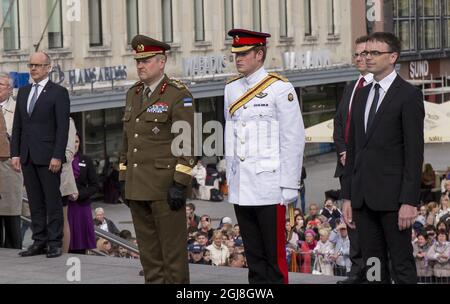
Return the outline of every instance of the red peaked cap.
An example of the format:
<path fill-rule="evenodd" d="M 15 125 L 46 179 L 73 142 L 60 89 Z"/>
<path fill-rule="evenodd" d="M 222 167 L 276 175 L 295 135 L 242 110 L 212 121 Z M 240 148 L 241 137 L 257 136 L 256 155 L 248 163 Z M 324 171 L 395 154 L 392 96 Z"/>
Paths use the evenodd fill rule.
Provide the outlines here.
<path fill-rule="evenodd" d="M 266 45 L 268 37 L 272 37 L 269 33 L 256 32 L 243 29 L 233 29 L 228 32 L 229 36 L 233 37 L 232 52 L 235 53 L 242 52 L 246 52 L 257 46 L 262 46 Z"/>

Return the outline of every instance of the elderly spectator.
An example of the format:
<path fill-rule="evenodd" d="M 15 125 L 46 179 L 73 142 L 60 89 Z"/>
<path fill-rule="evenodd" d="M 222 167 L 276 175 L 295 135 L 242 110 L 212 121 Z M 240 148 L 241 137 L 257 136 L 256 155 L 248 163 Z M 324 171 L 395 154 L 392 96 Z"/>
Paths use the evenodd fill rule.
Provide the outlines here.
<path fill-rule="evenodd" d="M 314 253 L 316 257 L 316 270 L 320 271 L 321 274 L 328 275 L 333 275 L 333 266 L 332 261 L 330 258 L 334 251 L 334 247 L 332 243 L 328 240 L 329 236 L 329 230 L 325 229 L 320 229 L 319 232 L 320 236 L 320 240 L 314 250 Z"/>
<path fill-rule="evenodd" d="M 83 254 L 87 250 L 95 248 L 95 238 L 94 225 L 91 213 L 91 198 L 98 190 L 98 181 L 94 165 L 91 159 L 80 152 L 80 138 L 78 133 L 75 140 L 75 156 L 72 162 L 72 167 L 79 195 L 76 200 L 71 197 L 68 209 L 68 215 L 71 233 L 70 250 L 73 253 L 79 253 Z M 118 235 L 120 233 L 116 228 L 117 232 L 111 232 Z"/>
<path fill-rule="evenodd" d="M 5 73 L 0 73 L 0 166 L 0 247 L 7 248 L 18 249 L 22 249 L 21 224 L 20 216 L 22 211 L 22 192 L 23 178 L 22 173 L 13 170 L 10 155 L 10 140 L 11 136 L 16 103 L 12 97 L 13 82 L 9 75 Z"/>
<path fill-rule="evenodd" d="M 336 206 L 333 199 L 331 198 L 327 198 L 322 209 L 319 214 L 325 217 L 330 224 L 333 229 L 336 225 L 336 221 L 341 218 L 342 214 L 341 212 Z"/>
<path fill-rule="evenodd" d="M 350 241 L 348 235 L 347 227 L 345 223 L 342 223 L 336 226 L 337 233 L 334 251 L 330 258 L 331 261 L 335 262 L 336 266 L 335 271 L 335 275 L 342 276 L 346 276 L 350 272 L 351 268 L 351 261 L 349 256 L 350 250 Z"/>
<path fill-rule="evenodd" d="M 219 225 L 218 229 L 222 230 L 223 231 L 227 231 L 227 232 L 232 230 L 233 228 L 233 223 L 231 218 L 229 217 L 223 217 L 220 222 Z"/>
<path fill-rule="evenodd" d="M 96 208 L 94 212 L 95 214 L 95 218 L 98 222 L 96 223 L 100 223 L 99 228 L 105 231 L 118 235 L 120 232 L 119 230 L 113 222 L 109 219 L 104 216 L 105 213 L 103 208 L 99 207 L 97 208 Z M 95 225 L 95 220 L 94 223 Z"/>
<path fill-rule="evenodd" d="M 318 207 L 316 203 L 311 203 L 309 206 L 309 212 L 305 220 L 305 221 L 308 225 L 308 223 L 315 220 L 319 215 L 319 211 Z"/>
<path fill-rule="evenodd" d="M 316 233 L 311 229 L 307 229 L 305 232 L 305 241 L 301 242 L 300 251 L 300 272 L 303 273 L 311 273 L 312 271 L 312 265 L 314 261 L 313 258 L 312 254 L 317 244 L 316 237 Z"/>
<path fill-rule="evenodd" d="M 214 231 L 213 238 L 213 243 L 207 247 L 205 248 L 210 251 L 212 264 L 216 266 L 226 266 L 227 261 L 230 255 L 228 248 L 223 244 L 222 239 L 223 235 L 221 231 Z"/>
<path fill-rule="evenodd" d="M 418 279 L 418 282 L 425 283 L 432 283 L 432 277 L 433 273 L 432 268 L 428 261 L 427 254 L 430 247 L 428 241 L 428 237 L 427 232 L 423 231 L 418 233 L 417 239 L 413 244 L 413 254 L 415 259 Z"/>
<path fill-rule="evenodd" d="M 446 231 L 440 230 L 437 235 L 437 242 L 431 246 L 427 254 L 428 260 L 433 262 L 433 273 L 435 278 L 438 283 L 444 282 L 450 278 L 450 264 L 449 260 L 450 254 L 450 244 L 448 241 L 448 236 Z"/>

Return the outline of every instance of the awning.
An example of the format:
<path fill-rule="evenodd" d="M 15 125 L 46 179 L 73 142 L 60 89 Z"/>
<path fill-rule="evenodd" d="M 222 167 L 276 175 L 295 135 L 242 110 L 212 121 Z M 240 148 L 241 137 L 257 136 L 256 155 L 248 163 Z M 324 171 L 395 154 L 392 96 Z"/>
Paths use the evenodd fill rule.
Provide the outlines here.
<path fill-rule="evenodd" d="M 450 101 L 443 104 L 438 104 L 427 102 L 425 103 L 424 137 L 425 143 L 439 143 L 450 142 Z M 307 143 L 330 143 L 334 142 L 333 137 L 334 124 L 333 119 L 331 119 L 313 126 L 305 130 Z"/>

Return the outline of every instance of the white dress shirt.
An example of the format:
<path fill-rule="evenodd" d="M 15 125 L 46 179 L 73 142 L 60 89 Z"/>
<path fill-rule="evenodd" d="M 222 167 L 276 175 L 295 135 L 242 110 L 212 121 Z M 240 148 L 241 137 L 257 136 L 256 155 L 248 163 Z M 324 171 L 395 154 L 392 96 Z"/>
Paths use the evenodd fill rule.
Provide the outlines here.
<path fill-rule="evenodd" d="M 379 92 L 379 98 L 377 108 L 377 112 L 388 90 L 396 78 L 397 77 L 397 73 L 394 69 L 390 74 L 378 82 L 374 79 L 373 82 L 367 101 L 365 111 L 365 130 L 367 133 L 367 123 L 371 106 L 373 102 L 375 94 L 375 88 L 374 88 L 377 83 L 380 85 Z"/>
<path fill-rule="evenodd" d="M 349 111 L 351 108 L 354 96 L 355 93 L 359 82 L 361 78 L 364 78 L 364 87 L 372 83 L 373 81 L 373 74 L 371 73 L 369 73 L 364 76 L 360 75 L 355 84 L 353 89 L 349 105 Z"/>
<path fill-rule="evenodd" d="M 47 78 L 46 78 L 38 83 L 39 86 L 37 88 L 38 91 L 37 100 L 47 84 L 49 80 L 48 76 Z M 30 109 L 29 109 L 32 98 L 36 89 L 34 85 L 36 84 L 34 82 L 32 85 L 32 88 L 29 94 L 27 104 L 27 111 L 29 112 Z"/>

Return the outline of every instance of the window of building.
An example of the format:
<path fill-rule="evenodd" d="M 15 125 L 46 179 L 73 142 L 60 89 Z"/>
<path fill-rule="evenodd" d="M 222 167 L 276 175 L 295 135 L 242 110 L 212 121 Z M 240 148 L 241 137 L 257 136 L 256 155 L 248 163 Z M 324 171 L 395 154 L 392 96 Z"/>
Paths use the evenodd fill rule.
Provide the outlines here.
<path fill-rule="evenodd" d="M 103 45 L 102 21 L 102 14 L 101 10 L 102 8 L 101 4 L 101 0 L 89 0 L 88 5 L 89 3 L 89 38 L 90 46 L 99 46 Z"/>
<path fill-rule="evenodd" d="M 202 0 L 194 0 L 194 6 L 195 26 L 195 41 L 203 41 L 205 40 L 204 21 L 204 1 Z"/>
<path fill-rule="evenodd" d="M 280 36 L 281 38 L 285 38 L 288 37 L 288 17 L 287 4 L 287 0 L 279 0 L 280 18 Z"/>
<path fill-rule="evenodd" d="M 3 40 L 4 50 L 15 50 L 20 49 L 20 39 L 19 16 L 19 7 L 18 0 L 10 1 L 12 0 L 2 0 L 2 11 L 3 33 Z"/>
<path fill-rule="evenodd" d="M 311 12 L 311 0 L 304 0 L 304 12 L 305 36 L 311 36 L 312 34 Z"/>
<path fill-rule="evenodd" d="M 126 4 L 127 24 L 127 41 L 130 45 L 133 38 L 133 37 L 139 34 L 139 21 L 138 8 L 139 10 L 138 4 L 138 0 L 126 0 Z"/>
<path fill-rule="evenodd" d="M 49 48 L 63 48 L 63 40 L 62 17 L 62 11 L 61 0 L 47 0 L 47 7 L 49 19 L 48 30 L 48 42 Z"/>
<path fill-rule="evenodd" d="M 438 49 L 440 48 L 441 34 L 441 26 L 440 15 L 441 11 L 440 6 L 440 0 L 419 0 L 418 5 L 419 23 L 418 32 L 419 46 L 421 50 L 427 50 Z"/>
<path fill-rule="evenodd" d="M 173 30 L 172 9 L 172 0 L 162 0 L 162 13 L 163 37 L 163 41 L 169 43 L 173 42 Z"/>
<path fill-rule="evenodd" d="M 328 0 L 327 12 L 328 18 L 328 34 L 330 35 L 334 35 L 336 34 L 335 11 L 335 1 L 333 0 Z"/>
<path fill-rule="evenodd" d="M 444 21 L 444 27 L 443 31 L 445 31 L 445 46 L 446 48 L 450 48 L 450 0 L 443 0 L 445 1 L 444 6 L 445 4 L 444 17 L 443 15 Z"/>
<path fill-rule="evenodd" d="M 224 22 L 225 30 L 225 35 L 226 39 L 230 39 L 233 38 L 227 35 L 229 34 L 227 34 L 229 30 L 234 28 L 234 22 L 233 18 L 234 14 L 233 7 L 233 0 L 224 0 L 224 18 L 225 24 Z"/>
<path fill-rule="evenodd" d="M 253 0 L 253 30 L 256 31 L 260 32 L 261 30 L 261 0 Z"/>
<path fill-rule="evenodd" d="M 402 48 L 402 51 L 407 52 L 416 50 L 416 43 L 415 38 L 416 34 L 416 27 L 415 0 L 393 0 L 393 19 L 394 31 L 396 35 L 400 40 Z"/>

